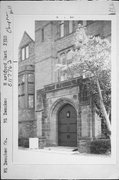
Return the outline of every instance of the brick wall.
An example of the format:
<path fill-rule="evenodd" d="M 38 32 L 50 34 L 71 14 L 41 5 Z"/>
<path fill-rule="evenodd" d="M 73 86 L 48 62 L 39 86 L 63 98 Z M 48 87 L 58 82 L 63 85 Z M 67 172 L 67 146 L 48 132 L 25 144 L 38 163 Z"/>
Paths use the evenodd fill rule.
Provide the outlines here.
<path fill-rule="evenodd" d="M 19 123 L 19 138 L 23 138 L 36 137 L 36 121 L 28 121 L 26 122 L 27 121 Z"/>
<path fill-rule="evenodd" d="M 52 36 L 52 25 L 49 21 L 43 22 L 45 21 L 41 22 L 43 21 L 39 22 L 36 22 L 35 25 L 36 30 L 35 33 L 35 62 L 38 62 L 44 60 L 42 59 L 46 59 L 52 56 L 52 39 L 53 41 Z M 42 28 L 44 31 L 44 39 L 42 42 Z M 39 28 L 38 26 L 39 24 Z"/>
<path fill-rule="evenodd" d="M 31 121 L 35 119 L 34 116 L 35 118 L 35 114 L 34 109 L 29 109 L 25 108 L 27 109 L 19 109 L 19 113 L 18 111 L 19 115 L 19 119 L 20 123 L 22 121 L 29 121 L 30 120 Z"/>
<path fill-rule="evenodd" d="M 39 63 L 35 64 L 35 86 L 36 92 L 38 89 L 42 89 L 44 86 L 45 85 L 50 84 L 52 82 L 51 79 L 51 74 L 52 76 L 51 72 L 52 68 L 51 70 L 51 59 L 49 58 Z"/>
<path fill-rule="evenodd" d="M 35 86 L 36 92 L 39 89 L 41 89 L 45 86 L 43 85 L 49 84 L 53 82 L 53 75 L 52 77 L 53 69 L 53 51 L 52 53 L 53 48 L 53 44 L 52 27 L 52 23 L 48 21 L 36 21 L 35 26 L 35 73 L 36 77 L 35 81 L 36 87 Z M 42 41 L 42 27 L 44 30 L 44 41 Z"/>

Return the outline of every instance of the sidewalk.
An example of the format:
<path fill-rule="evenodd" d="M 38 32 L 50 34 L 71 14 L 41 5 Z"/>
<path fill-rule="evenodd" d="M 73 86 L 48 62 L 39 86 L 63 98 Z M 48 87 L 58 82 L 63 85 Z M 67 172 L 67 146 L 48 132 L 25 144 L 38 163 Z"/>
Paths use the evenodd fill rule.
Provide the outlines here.
<path fill-rule="evenodd" d="M 19 147 L 19 150 L 29 151 L 40 152 L 45 153 L 49 153 L 64 154 L 71 155 L 86 156 L 91 156 L 98 157 L 96 156 L 100 157 L 98 156 L 103 157 L 108 157 L 111 155 L 105 154 L 96 154 L 84 153 L 80 153 L 77 148 L 78 147 L 68 147 L 62 146 L 59 146 L 55 147 L 46 147 L 42 149 L 35 149 L 27 148 Z"/>
<path fill-rule="evenodd" d="M 19 150 L 25 150 L 29 151 L 42 152 L 51 153 L 66 154 L 73 154 L 71 155 L 75 154 L 79 154 L 78 149 L 76 147 L 68 147 L 58 146 L 56 147 L 46 147 L 42 149 L 37 149 L 27 148 L 19 147 Z M 76 151 L 72 151 L 75 149 L 77 149 Z"/>
<path fill-rule="evenodd" d="M 16 152 L 15 159 L 15 163 L 18 164 L 32 164 L 36 165 L 37 164 L 46 165 L 50 164 L 54 165 L 59 164 L 96 164 L 108 164 L 112 163 L 111 157 L 110 155 L 98 154 L 93 154 L 81 153 L 77 151 L 72 151 L 75 149 L 71 147 L 63 147 L 59 146 L 57 147 L 46 147 L 43 149 L 33 149 L 20 147 Z"/>

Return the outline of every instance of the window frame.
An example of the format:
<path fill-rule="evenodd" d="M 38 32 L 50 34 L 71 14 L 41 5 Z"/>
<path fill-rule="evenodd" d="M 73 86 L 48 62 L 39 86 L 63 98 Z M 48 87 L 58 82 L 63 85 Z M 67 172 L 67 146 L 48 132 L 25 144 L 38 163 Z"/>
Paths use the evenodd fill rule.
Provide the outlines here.
<path fill-rule="evenodd" d="M 34 94 L 28 94 L 28 104 L 27 104 L 29 109 L 33 109 L 34 107 Z M 30 102 L 29 99 L 30 101 L 29 97 L 32 97 L 32 106 L 30 106 Z"/>
<path fill-rule="evenodd" d="M 21 51 L 21 60 L 24 61 L 25 59 L 25 48 L 22 48 Z"/>
<path fill-rule="evenodd" d="M 70 50 L 71 52 L 71 48 L 72 50 L 74 46 L 71 46 L 61 51 L 57 52 L 57 57 L 59 65 L 60 64 L 71 64 L 69 63 L 68 63 L 67 59 L 67 55 Z M 69 75 L 68 71 L 67 73 L 62 73 L 62 71 L 60 70 L 58 70 L 57 77 L 58 82 L 63 81 L 64 81 L 68 80 L 69 76 Z M 60 59 L 61 55 L 63 55 L 64 53 L 65 58 L 63 58 L 67 61 L 64 63 L 62 63 L 62 59 Z"/>
<path fill-rule="evenodd" d="M 25 48 L 25 56 L 27 60 L 29 57 L 29 46 L 28 44 Z"/>
<path fill-rule="evenodd" d="M 59 38 L 62 38 L 71 34 L 75 31 L 74 26 L 74 21 L 73 20 L 69 21 L 71 20 L 66 20 L 64 21 L 60 21 L 59 24 L 58 29 L 59 27 Z"/>
<path fill-rule="evenodd" d="M 70 111 L 67 111 L 66 113 L 66 117 L 69 118 L 70 118 L 71 114 Z"/>
<path fill-rule="evenodd" d="M 66 35 L 70 34 L 69 31 L 69 19 L 68 21 L 64 21 L 64 36 L 68 36 Z"/>
<path fill-rule="evenodd" d="M 74 29 L 73 25 L 74 26 L 73 20 L 71 21 L 69 21 L 69 34 L 73 33 Z"/>
<path fill-rule="evenodd" d="M 34 84 L 34 79 L 35 81 L 34 77 L 34 73 L 28 73 L 27 76 L 27 82 L 30 84 Z M 29 75 L 32 75 L 33 77 L 33 79 L 32 80 L 28 79 L 30 78 Z"/>
<path fill-rule="evenodd" d="M 64 27 L 64 21 L 60 21 L 59 26 L 59 30 L 60 38 L 64 37 L 65 33 L 64 34 L 64 29 L 65 25 Z"/>
<path fill-rule="evenodd" d="M 21 48 L 21 61 L 23 61 L 29 58 L 30 54 L 28 53 L 30 52 L 29 49 L 29 44 L 25 45 L 25 46 Z M 23 54 L 23 52 L 24 52 L 24 53 Z"/>

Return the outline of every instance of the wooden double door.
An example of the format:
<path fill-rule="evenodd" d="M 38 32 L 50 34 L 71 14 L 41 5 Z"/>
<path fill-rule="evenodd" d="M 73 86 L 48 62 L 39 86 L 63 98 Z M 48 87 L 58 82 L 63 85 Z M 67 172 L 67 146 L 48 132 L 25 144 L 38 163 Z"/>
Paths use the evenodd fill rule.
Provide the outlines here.
<path fill-rule="evenodd" d="M 66 106 L 65 104 L 59 112 L 58 115 L 58 145 L 61 146 L 65 146 L 76 147 L 77 145 L 77 115 L 76 111 L 72 105 L 68 104 L 66 104 Z"/>

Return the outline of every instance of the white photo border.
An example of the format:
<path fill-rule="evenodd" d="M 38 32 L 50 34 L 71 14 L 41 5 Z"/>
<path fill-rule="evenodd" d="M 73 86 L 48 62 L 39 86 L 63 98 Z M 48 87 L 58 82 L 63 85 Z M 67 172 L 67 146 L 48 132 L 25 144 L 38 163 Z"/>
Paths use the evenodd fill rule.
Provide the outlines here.
<path fill-rule="evenodd" d="M 56 166 L 61 168 L 64 175 L 61 177 L 59 173 L 57 174 L 54 172 L 56 178 L 59 176 L 61 178 L 64 177 L 68 177 L 64 172 L 62 168 L 66 169 L 68 166 L 70 175 L 71 167 L 73 167 L 74 172 L 77 172 L 77 174 L 72 173 L 69 178 L 80 178 L 84 176 L 78 173 L 78 168 L 81 170 L 84 165 L 86 169 L 94 167 L 95 165 L 103 170 L 103 167 L 108 167 L 109 170 L 109 165 L 115 166 L 115 171 L 116 173 L 117 151 L 117 129 L 118 125 L 117 120 L 117 107 L 115 108 L 117 101 L 117 88 L 116 84 L 117 80 L 117 38 L 116 40 L 117 34 L 117 17 L 114 15 L 106 15 L 102 13 L 102 15 L 97 15 L 96 12 L 92 15 L 81 15 L 83 14 L 75 15 L 76 14 L 64 15 L 57 14 L 51 15 L 44 15 L 40 14 L 40 13 L 36 15 L 36 11 L 32 9 L 30 14 L 27 10 L 25 15 L 23 10 L 19 8 L 19 13 L 15 13 L 15 8 L 18 9 L 18 5 L 14 3 L 7 2 L 3 4 L 4 9 L 2 13 L 2 30 L 1 37 L 3 37 L 6 32 L 6 27 L 8 26 L 8 22 L 6 20 L 6 12 L 8 12 L 11 23 L 11 27 L 12 33 L 7 34 L 8 40 L 8 57 L 10 61 L 12 59 L 13 70 L 12 72 L 13 84 L 13 88 L 9 87 L 6 87 L 1 84 L 1 91 L 2 95 L 1 100 L 1 117 L 2 123 L 4 118 L 3 115 L 4 110 L 4 106 L 3 106 L 5 98 L 9 99 L 7 104 L 8 110 L 7 118 L 8 120 L 7 124 L 1 123 L 2 128 L 1 129 L 2 136 L 1 141 L 2 145 L 1 150 L 2 154 L 5 154 L 4 149 L 6 145 L 7 149 L 8 163 L 4 167 L 5 155 L 2 157 L 1 161 L 3 165 L 1 170 L 3 177 L 9 177 L 15 179 L 16 177 L 39 178 L 49 178 L 54 176 L 53 173 L 49 170 L 48 174 L 45 174 L 45 168 L 56 170 Z M 15 18 L 18 16 L 34 16 L 36 20 L 108 20 L 112 22 L 111 28 L 112 52 L 112 60 L 113 58 L 112 67 L 112 126 L 112 145 L 111 143 L 112 148 L 111 157 L 106 159 L 95 157 L 86 157 L 80 158 L 70 157 L 62 155 L 58 155 L 58 157 L 51 153 L 50 159 L 47 155 L 43 156 L 42 153 L 39 156 L 38 152 L 24 151 L 20 151 L 18 148 L 18 86 L 17 88 L 18 80 L 18 60 L 15 59 L 14 54 L 14 36 Z M 1 67 L 2 71 L 1 72 L 1 82 L 5 81 L 2 72 L 4 68 L 2 62 Z M 23 176 L 19 173 L 25 171 L 29 174 Z M 8 172 L 4 174 L 3 167 L 8 168 Z M 5 50 L 1 40 L 2 49 L 1 53 Z M 43 173 L 40 174 L 38 170 L 40 167 Z M 31 2 L 25 3 L 30 7 Z M 10 15 L 10 6 L 13 11 Z M 21 2 L 21 7 L 23 7 L 23 2 Z M 1 59 L 3 59 L 3 54 L 1 54 Z M 84 172 L 85 179 L 88 175 L 87 173 L 86 177 Z M 93 176 L 93 175 L 89 173 L 89 176 Z M 33 169 L 36 174 L 33 174 Z M 102 171 L 102 176 L 104 173 Z"/>

